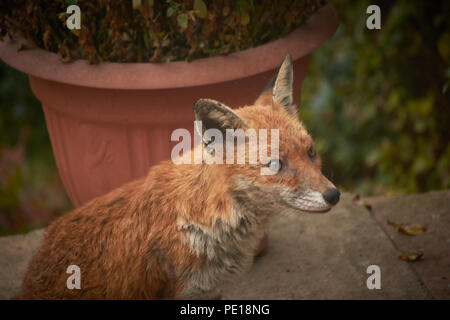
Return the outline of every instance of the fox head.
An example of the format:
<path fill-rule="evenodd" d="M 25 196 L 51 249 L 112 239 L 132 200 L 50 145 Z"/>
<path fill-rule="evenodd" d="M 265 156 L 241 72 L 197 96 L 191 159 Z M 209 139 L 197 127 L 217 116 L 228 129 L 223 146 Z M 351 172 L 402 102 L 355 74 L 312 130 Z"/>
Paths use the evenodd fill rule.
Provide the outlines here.
<path fill-rule="evenodd" d="M 315 213 L 328 211 L 339 201 L 340 193 L 336 188 L 321 172 L 321 157 L 316 153 L 312 138 L 298 118 L 297 107 L 293 102 L 293 70 L 292 59 L 289 54 L 283 62 L 277 73 L 252 106 L 247 106 L 234 110 L 219 102 L 209 99 L 201 99 L 195 104 L 194 109 L 196 120 L 201 122 L 200 135 L 204 137 L 207 130 L 212 129 L 221 131 L 228 139 L 230 130 L 247 132 L 254 131 L 259 138 L 257 143 L 246 135 L 244 140 L 245 150 L 245 162 L 236 164 L 224 164 L 232 178 L 233 182 L 232 193 L 233 199 L 249 210 L 259 211 L 263 210 L 280 212 L 285 211 L 301 211 Z M 259 157 L 256 162 L 250 163 L 250 154 L 255 151 L 257 155 L 266 154 L 269 149 L 271 154 L 266 157 Z M 228 154 L 231 147 L 233 154 L 237 152 L 238 146 L 222 144 Z M 277 150 L 273 150 L 274 142 L 271 138 L 278 132 Z M 273 174 L 261 174 L 262 169 L 271 170 Z M 268 134 L 265 139 L 261 139 L 261 133 Z M 211 141 L 204 141 L 206 146 Z"/>

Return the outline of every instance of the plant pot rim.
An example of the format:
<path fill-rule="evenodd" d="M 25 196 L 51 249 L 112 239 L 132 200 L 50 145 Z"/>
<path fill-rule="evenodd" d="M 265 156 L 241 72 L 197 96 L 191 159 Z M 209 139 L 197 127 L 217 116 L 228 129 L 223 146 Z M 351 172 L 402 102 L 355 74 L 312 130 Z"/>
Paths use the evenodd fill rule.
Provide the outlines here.
<path fill-rule="evenodd" d="M 6 40 L 0 43 L 0 58 L 9 65 L 29 75 L 48 80 L 74 85 L 108 89 L 165 89 L 198 86 L 230 81 L 240 78 L 245 78 L 277 68 L 288 52 L 295 61 L 307 55 L 314 49 L 331 37 L 337 29 L 339 22 L 336 10 L 333 5 L 327 4 L 310 17 L 306 23 L 285 37 L 260 46 L 223 56 L 219 56 L 197 59 L 190 62 L 180 61 L 164 63 L 124 63 L 104 62 L 94 65 L 90 64 L 85 60 L 78 60 L 68 63 L 62 62 L 57 54 L 39 48 L 17 51 L 22 43 L 18 40 Z"/>

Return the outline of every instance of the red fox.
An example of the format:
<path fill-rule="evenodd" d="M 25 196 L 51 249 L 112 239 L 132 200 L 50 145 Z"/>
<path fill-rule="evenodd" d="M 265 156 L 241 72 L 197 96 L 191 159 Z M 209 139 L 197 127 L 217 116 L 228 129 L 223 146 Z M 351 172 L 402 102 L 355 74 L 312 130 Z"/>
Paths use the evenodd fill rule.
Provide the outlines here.
<path fill-rule="evenodd" d="M 223 132 L 227 129 L 279 129 L 279 157 L 254 164 L 177 164 L 169 160 L 152 167 L 145 178 L 127 184 L 76 209 L 57 219 L 47 227 L 43 243 L 30 262 L 23 286 L 22 299 L 209 299 L 220 298 L 222 285 L 240 276 L 249 269 L 253 261 L 253 252 L 272 218 L 283 212 L 305 212 L 316 213 L 329 211 L 339 200 L 340 193 L 330 181 L 321 174 L 321 158 L 316 154 L 311 137 L 298 119 L 297 108 L 292 101 L 293 72 L 292 59 L 288 54 L 277 73 L 252 106 L 247 106 L 234 110 L 215 100 L 201 99 L 194 106 L 195 118 L 203 123 L 203 130 L 215 128 Z M 79 266 L 81 289 L 69 289 L 66 283 L 69 276 L 66 269 L 72 265 Z M 276 174 L 262 175 L 259 170 L 263 167 L 275 168 Z M 257 148 L 268 148 L 268 144 Z"/>

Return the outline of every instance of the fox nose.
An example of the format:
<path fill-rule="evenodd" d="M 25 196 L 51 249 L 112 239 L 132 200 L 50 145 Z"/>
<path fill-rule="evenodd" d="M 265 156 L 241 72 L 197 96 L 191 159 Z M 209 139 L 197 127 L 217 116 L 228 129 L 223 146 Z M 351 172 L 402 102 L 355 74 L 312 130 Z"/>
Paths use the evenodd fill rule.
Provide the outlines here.
<path fill-rule="evenodd" d="M 338 189 L 334 188 L 328 188 L 322 193 L 323 197 L 328 204 L 333 205 L 337 204 L 340 198 L 340 193 Z"/>

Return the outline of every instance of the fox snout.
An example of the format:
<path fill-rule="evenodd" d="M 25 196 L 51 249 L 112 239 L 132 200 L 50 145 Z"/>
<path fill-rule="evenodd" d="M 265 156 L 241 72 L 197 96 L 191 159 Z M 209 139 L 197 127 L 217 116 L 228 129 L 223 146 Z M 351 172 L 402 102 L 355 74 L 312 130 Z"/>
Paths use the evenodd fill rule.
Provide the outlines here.
<path fill-rule="evenodd" d="M 337 204 L 339 201 L 340 197 L 340 193 L 338 189 L 334 188 L 327 188 L 322 194 L 322 195 L 324 199 L 328 204 L 333 206 Z"/>
<path fill-rule="evenodd" d="M 297 166 L 299 167 L 292 166 L 296 177 L 295 182 L 295 187 L 288 191 L 281 194 L 284 201 L 288 203 L 288 205 L 303 211 L 315 213 L 316 212 L 327 212 L 340 201 L 340 192 L 331 181 L 326 178 L 321 171 L 321 168 L 312 163 L 308 164 L 303 163 Z"/>
<path fill-rule="evenodd" d="M 339 190 L 333 187 L 328 187 L 322 192 L 311 189 L 306 189 L 302 188 L 294 190 L 290 190 L 286 188 L 280 193 L 281 198 L 283 203 L 289 207 L 296 210 L 309 213 L 323 213 L 327 212 L 334 206 L 339 202 L 340 194 Z"/>
<path fill-rule="evenodd" d="M 306 197 L 307 199 L 311 199 L 310 205 L 313 212 L 327 212 L 340 201 L 340 192 L 321 172 L 318 175 L 322 185 L 320 186 L 316 185 L 310 190 L 306 191 L 307 196 Z M 311 197 L 311 194 L 315 196 Z"/>
<path fill-rule="evenodd" d="M 338 203 L 340 199 L 340 191 L 322 174 L 318 168 L 313 169 L 315 170 L 308 170 L 307 174 L 304 169 L 302 174 L 296 181 L 296 187 L 292 189 L 288 188 L 284 188 L 284 191 L 280 193 L 281 198 L 283 203 L 286 204 L 293 209 L 309 213 L 324 213 L 330 211 L 332 207 Z"/>

